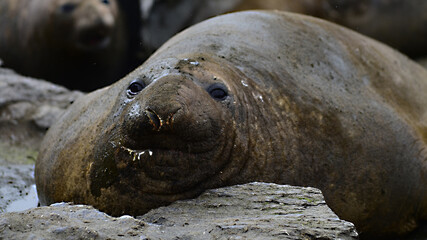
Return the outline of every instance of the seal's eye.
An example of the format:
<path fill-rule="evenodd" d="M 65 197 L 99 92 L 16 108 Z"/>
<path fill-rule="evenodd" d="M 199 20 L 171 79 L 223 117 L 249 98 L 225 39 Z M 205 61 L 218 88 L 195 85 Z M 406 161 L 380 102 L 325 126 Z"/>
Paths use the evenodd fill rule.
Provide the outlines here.
<path fill-rule="evenodd" d="M 228 96 L 228 92 L 226 87 L 222 84 L 216 83 L 208 87 L 207 91 L 211 96 L 213 98 L 216 100 L 220 101 L 224 100 Z"/>
<path fill-rule="evenodd" d="M 64 13 L 71 13 L 76 7 L 77 6 L 73 3 L 66 3 L 61 6 L 61 11 Z"/>
<path fill-rule="evenodd" d="M 101 2 L 107 5 L 111 2 L 108 0 L 101 0 Z"/>
<path fill-rule="evenodd" d="M 145 84 L 142 84 L 144 83 L 137 81 L 135 81 L 131 83 L 127 90 L 128 94 L 132 95 L 136 95 L 137 94 L 145 88 Z"/>

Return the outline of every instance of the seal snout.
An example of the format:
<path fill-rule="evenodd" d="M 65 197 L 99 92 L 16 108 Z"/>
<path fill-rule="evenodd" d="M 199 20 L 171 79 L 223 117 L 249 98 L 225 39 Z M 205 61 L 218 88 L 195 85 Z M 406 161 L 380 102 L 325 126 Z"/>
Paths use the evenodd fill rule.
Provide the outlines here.
<path fill-rule="evenodd" d="M 164 116 L 157 114 L 154 110 L 149 107 L 147 107 L 144 112 L 150 125 L 154 128 L 151 129 L 154 131 L 160 131 L 173 128 L 172 127 L 173 119 L 174 114 L 178 111 L 176 111 L 166 114 L 164 114 Z"/>
<path fill-rule="evenodd" d="M 109 46 L 111 41 L 112 36 L 114 29 L 116 26 L 115 15 L 113 10 L 103 4 L 99 4 L 97 1 L 97 4 L 92 3 L 83 8 L 79 14 L 79 15 L 83 16 L 75 20 L 77 22 L 75 23 L 77 42 L 78 46 L 86 50 L 98 50 L 103 49 Z"/>

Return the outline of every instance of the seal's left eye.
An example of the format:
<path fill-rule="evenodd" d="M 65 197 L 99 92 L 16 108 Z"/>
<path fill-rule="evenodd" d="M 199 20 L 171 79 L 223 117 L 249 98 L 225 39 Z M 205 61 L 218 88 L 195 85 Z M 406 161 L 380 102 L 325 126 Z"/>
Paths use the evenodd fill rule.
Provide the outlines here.
<path fill-rule="evenodd" d="M 207 90 L 208 92 L 211 96 L 213 98 L 216 100 L 221 101 L 227 98 L 228 94 L 227 88 L 222 84 L 219 84 L 218 83 L 211 85 Z"/>
<path fill-rule="evenodd" d="M 136 95 L 137 94 L 145 88 L 145 85 L 142 83 L 138 81 L 135 81 L 131 83 L 127 90 L 128 94 L 132 95 Z"/>
<path fill-rule="evenodd" d="M 111 2 L 108 0 L 101 0 L 101 2 L 107 5 Z"/>

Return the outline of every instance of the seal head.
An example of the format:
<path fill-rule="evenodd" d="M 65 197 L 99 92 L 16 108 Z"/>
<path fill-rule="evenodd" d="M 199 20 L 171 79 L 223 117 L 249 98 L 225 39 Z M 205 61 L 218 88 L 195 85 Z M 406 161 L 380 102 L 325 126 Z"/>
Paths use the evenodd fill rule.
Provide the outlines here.
<path fill-rule="evenodd" d="M 239 161 L 229 161 L 236 155 L 240 155 L 248 144 L 237 130 L 237 125 L 244 124 L 245 111 L 243 107 L 236 107 L 239 98 L 232 93 L 240 86 L 235 86 L 224 78 L 237 74 L 230 69 L 213 61 L 207 61 L 204 56 L 197 59 L 171 59 L 153 67 L 151 72 L 135 72 L 128 76 L 126 81 L 121 81 L 114 110 L 116 114 L 107 116 L 98 124 L 102 131 L 95 135 L 85 135 L 93 145 L 93 151 L 84 153 L 85 146 L 78 145 L 80 150 L 76 150 L 74 145 L 69 145 L 70 148 L 59 153 L 74 165 L 73 151 L 84 151 L 82 176 L 87 180 L 87 189 L 80 189 L 89 195 L 86 196 L 74 191 L 53 191 L 66 187 L 60 183 L 53 188 L 48 187 L 40 192 L 40 201 L 44 204 L 49 204 L 54 199 L 70 198 L 77 202 L 84 202 L 86 197 L 91 198 L 90 203 L 101 209 L 111 209 L 110 214 L 117 215 L 125 214 L 140 215 L 155 207 L 167 204 L 176 200 L 196 196 L 206 189 L 220 185 L 228 185 L 230 180 L 236 182 L 241 177 L 235 177 L 244 163 L 244 158 L 238 157 Z M 47 181 L 40 176 L 40 187 L 49 185 L 65 174 L 72 169 L 60 167 Z"/>
<path fill-rule="evenodd" d="M 116 0 L 6 0 L 0 2 L 0 52 L 0 56 L 4 61 L 5 66 L 13 69 L 21 74 L 51 81 L 72 89 L 77 89 L 85 91 L 91 91 L 116 81 L 128 71 L 126 64 L 130 63 L 130 48 L 127 43 L 130 37 L 125 22 L 124 13 Z"/>
<path fill-rule="evenodd" d="M 119 12 L 117 4 L 115 1 L 105 0 L 97 0 L 95 1 L 71 1 L 61 2 L 52 16 L 55 20 L 54 24 L 57 29 L 56 32 L 62 35 L 61 38 L 73 45 L 76 51 L 94 51 L 103 49 L 109 47 L 117 26 L 117 21 Z"/>
<path fill-rule="evenodd" d="M 108 136 L 101 136 L 96 155 L 104 157 L 93 163 L 90 170 L 91 190 L 95 196 L 101 195 L 101 188 L 107 188 L 116 181 L 125 182 L 133 182 L 131 189 L 146 194 L 177 194 L 193 189 L 222 170 L 228 162 L 232 142 L 224 146 L 225 139 L 234 137 L 234 133 L 226 129 L 233 129 L 230 113 L 222 111 L 225 103 L 231 100 L 224 85 L 213 81 L 209 82 L 194 82 L 193 76 L 178 74 L 171 74 L 155 79 L 142 78 L 133 80 L 124 92 L 126 96 L 126 104 L 119 119 Z M 128 189 L 129 185 L 122 187 Z"/>

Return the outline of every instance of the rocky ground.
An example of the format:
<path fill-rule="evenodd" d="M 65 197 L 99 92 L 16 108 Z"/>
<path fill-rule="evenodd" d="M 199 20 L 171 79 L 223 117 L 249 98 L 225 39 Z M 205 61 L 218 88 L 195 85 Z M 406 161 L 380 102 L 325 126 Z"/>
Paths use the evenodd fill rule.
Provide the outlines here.
<path fill-rule="evenodd" d="M 137 219 L 129 216 L 113 218 L 88 206 L 62 203 L 46 207 L 35 208 L 21 212 L 3 213 L 0 217 L 0 238 L 9 239 L 176 239 L 357 239 L 358 235 L 353 224 L 339 219 L 327 206 L 320 191 L 313 188 L 305 188 L 262 183 L 252 183 L 243 185 L 211 190 L 207 191 L 196 199 L 176 202 L 169 206 L 156 209 Z"/>
<path fill-rule="evenodd" d="M 70 91 L 64 88 L 42 80 L 33 79 L 21 76 L 8 69 L 0 68 L 0 165 L 4 165 L 5 163 L 22 164 L 34 163 L 37 156 L 37 150 L 42 139 L 46 131 L 61 113 L 73 102 L 84 93 L 76 91 Z"/>

